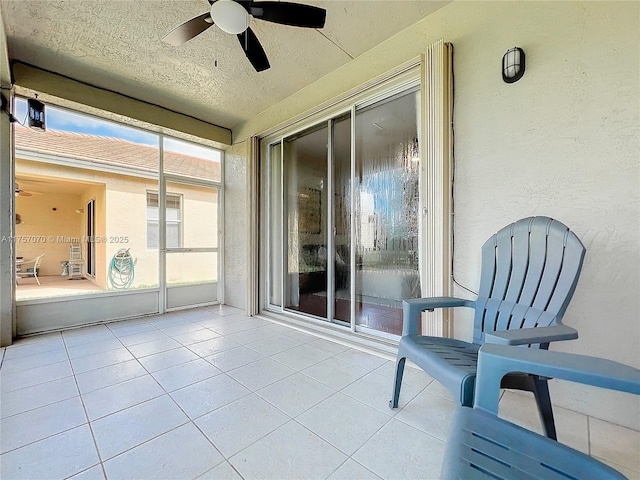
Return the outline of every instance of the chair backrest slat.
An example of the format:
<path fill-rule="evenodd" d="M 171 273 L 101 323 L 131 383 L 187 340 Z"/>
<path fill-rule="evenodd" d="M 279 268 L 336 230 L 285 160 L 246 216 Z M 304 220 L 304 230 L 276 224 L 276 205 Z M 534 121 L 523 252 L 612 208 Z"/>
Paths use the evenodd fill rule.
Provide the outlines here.
<path fill-rule="evenodd" d="M 547 217 L 529 217 L 501 229 L 485 243 L 482 250 L 482 274 L 474 321 L 474 342 L 482 343 L 485 331 L 501 330 L 528 327 L 545 326 L 559 322 L 567 307 L 576 287 L 584 256 L 585 250 L 579 239 L 562 223 Z"/>

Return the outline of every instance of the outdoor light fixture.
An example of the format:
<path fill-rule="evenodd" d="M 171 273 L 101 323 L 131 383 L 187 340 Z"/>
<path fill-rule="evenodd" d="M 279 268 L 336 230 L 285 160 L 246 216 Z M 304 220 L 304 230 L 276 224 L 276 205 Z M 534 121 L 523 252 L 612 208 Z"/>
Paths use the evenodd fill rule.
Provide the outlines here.
<path fill-rule="evenodd" d="M 216 25 L 222 30 L 227 33 L 234 34 L 239 34 L 245 31 L 249 25 L 249 15 L 246 9 L 240 4 L 232 0 L 218 0 L 211 5 L 210 15 Z"/>
<path fill-rule="evenodd" d="M 503 57 L 502 62 L 502 77 L 505 83 L 513 83 L 519 80 L 524 75 L 525 69 L 525 54 L 523 50 L 517 46 L 508 50 Z"/>
<path fill-rule="evenodd" d="M 41 102 L 35 99 L 28 99 L 27 103 L 28 107 L 28 126 L 33 129 L 41 131 L 46 131 L 45 112 L 45 105 Z"/>

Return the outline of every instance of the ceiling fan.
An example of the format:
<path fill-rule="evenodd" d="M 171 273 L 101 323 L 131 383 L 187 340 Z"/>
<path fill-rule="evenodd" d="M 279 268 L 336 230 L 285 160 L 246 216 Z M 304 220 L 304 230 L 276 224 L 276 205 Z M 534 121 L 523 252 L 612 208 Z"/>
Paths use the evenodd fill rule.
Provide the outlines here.
<path fill-rule="evenodd" d="M 30 191 L 23 190 L 19 188 L 19 184 L 15 182 L 15 196 L 31 196 L 35 194 L 36 195 L 43 195 L 43 193 Z"/>
<path fill-rule="evenodd" d="M 324 27 L 326 16 L 326 10 L 318 7 L 288 2 L 270 1 L 235 0 L 208 0 L 211 6 L 210 11 L 196 17 L 176 27 L 163 38 L 165 42 L 175 46 L 179 46 L 198 35 L 215 24 L 223 31 L 236 35 L 247 57 L 257 72 L 263 71 L 271 67 L 262 46 L 249 25 L 250 16 L 262 20 L 285 25 L 309 28 L 320 28 Z"/>

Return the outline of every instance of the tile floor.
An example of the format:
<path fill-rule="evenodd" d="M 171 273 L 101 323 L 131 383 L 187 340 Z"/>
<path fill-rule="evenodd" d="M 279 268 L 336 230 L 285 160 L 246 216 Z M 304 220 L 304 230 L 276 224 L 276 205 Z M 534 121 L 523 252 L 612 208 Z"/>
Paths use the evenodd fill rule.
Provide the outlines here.
<path fill-rule="evenodd" d="M 453 404 L 443 388 L 420 370 L 407 369 L 398 411 L 387 408 L 394 364 L 387 359 L 262 319 L 248 317 L 232 307 L 216 306 L 26 338 L 1 351 L 0 477 L 4 479 L 245 479 L 437 479 Z M 560 440 L 599 457 L 632 478 L 640 478 L 640 433 L 557 407 L 556 412 Z M 523 395 L 506 392 L 501 405 L 502 415 L 538 430 L 535 410 Z"/>

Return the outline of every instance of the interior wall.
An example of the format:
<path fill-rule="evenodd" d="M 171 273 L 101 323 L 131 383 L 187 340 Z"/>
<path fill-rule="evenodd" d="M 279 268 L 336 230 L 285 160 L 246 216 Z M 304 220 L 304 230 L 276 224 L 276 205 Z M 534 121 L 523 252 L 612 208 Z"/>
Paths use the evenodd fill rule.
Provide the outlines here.
<path fill-rule="evenodd" d="M 474 290 L 478 288 L 480 271 L 480 247 L 487 237 L 506 224 L 530 215 L 549 215 L 569 225 L 585 243 L 587 253 L 581 278 L 564 322 L 580 331 L 579 340 L 552 345 L 552 349 L 600 356 L 640 367 L 640 325 L 638 314 L 640 310 L 640 123 L 639 112 L 640 4 L 634 2 L 468 2 L 453 2 L 332 73 L 234 129 L 233 164 L 245 163 L 243 141 L 249 136 L 266 131 L 377 77 L 420 54 L 432 43 L 442 38 L 454 45 L 455 103 L 454 119 L 455 139 L 455 233 L 454 272 L 457 280 Z M 635 397 L 552 381 L 553 403 L 636 429 L 640 428 L 640 406 Z M 502 54 L 515 45 L 525 49 L 527 69 L 523 78 L 513 85 L 502 82 L 500 69 Z M 470 339 L 471 315 L 455 311 L 455 337 Z M 240 231 L 226 237 L 236 241 Z M 470 296 L 460 288 L 455 295 Z M 242 192 L 234 190 L 234 196 L 242 198 Z"/>
<path fill-rule="evenodd" d="M 224 216 L 225 220 L 224 229 L 224 303 L 245 310 L 247 306 L 247 280 L 248 264 L 247 260 L 248 246 L 247 225 L 246 221 L 248 213 L 247 170 L 247 140 L 235 144 L 225 152 L 224 180 Z"/>

